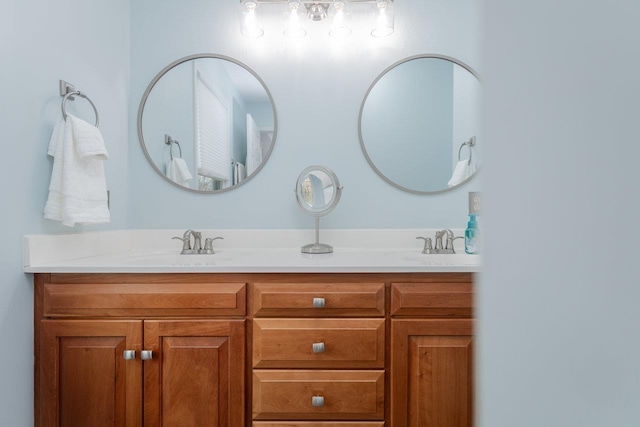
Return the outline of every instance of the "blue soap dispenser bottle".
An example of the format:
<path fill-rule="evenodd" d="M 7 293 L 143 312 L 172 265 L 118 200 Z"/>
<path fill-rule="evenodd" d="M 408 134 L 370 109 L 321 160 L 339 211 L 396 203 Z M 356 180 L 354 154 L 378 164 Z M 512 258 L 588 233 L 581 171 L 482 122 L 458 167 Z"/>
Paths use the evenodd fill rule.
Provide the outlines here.
<path fill-rule="evenodd" d="M 475 214 L 470 214 L 467 228 L 465 232 L 465 252 L 468 254 L 478 254 L 480 249 L 480 235 L 477 223 Z"/>

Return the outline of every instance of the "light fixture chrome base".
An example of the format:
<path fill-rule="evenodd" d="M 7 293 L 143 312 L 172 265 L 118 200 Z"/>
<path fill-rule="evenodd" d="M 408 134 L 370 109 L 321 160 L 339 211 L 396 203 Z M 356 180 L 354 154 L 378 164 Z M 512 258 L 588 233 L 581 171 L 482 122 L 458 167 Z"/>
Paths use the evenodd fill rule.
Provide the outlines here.
<path fill-rule="evenodd" d="M 333 253 L 333 247 L 327 244 L 319 243 L 313 243 L 302 246 L 301 252 L 307 254 L 320 254 Z"/>
<path fill-rule="evenodd" d="M 313 21 L 321 21 L 328 17 L 328 12 L 329 4 L 317 3 L 312 3 L 310 4 L 306 4 L 307 14 L 309 19 Z"/>

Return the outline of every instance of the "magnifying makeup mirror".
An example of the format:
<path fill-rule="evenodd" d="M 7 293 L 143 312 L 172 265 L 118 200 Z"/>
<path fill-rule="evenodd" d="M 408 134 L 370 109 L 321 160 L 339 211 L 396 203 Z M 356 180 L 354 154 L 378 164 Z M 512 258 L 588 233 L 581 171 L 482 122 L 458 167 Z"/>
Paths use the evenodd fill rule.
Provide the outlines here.
<path fill-rule="evenodd" d="M 295 191 L 298 205 L 306 213 L 315 217 L 315 242 L 302 246 L 301 252 L 309 254 L 324 254 L 333 252 L 333 247 L 327 244 L 319 243 L 319 217 L 326 215 L 334 209 L 340 199 L 342 188 L 334 172 L 327 168 L 322 166 L 309 166 L 302 171 L 297 180 Z"/>

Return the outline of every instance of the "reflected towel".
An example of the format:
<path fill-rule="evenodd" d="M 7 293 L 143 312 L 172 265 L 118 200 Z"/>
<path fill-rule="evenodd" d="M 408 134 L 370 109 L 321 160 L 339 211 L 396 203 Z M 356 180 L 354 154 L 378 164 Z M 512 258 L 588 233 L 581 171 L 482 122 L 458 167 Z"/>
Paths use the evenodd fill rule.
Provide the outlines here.
<path fill-rule="evenodd" d="M 469 165 L 469 160 L 465 159 L 460 161 L 457 163 L 451 178 L 448 183 L 449 187 L 455 186 L 461 183 L 473 175 L 476 171 L 476 167 L 473 161 Z"/>
<path fill-rule="evenodd" d="M 44 218 L 53 220 L 60 221 L 65 225 L 72 227 L 77 223 L 82 224 L 94 224 L 109 223 L 110 217 L 103 160 L 109 158 L 100 131 L 92 125 L 69 114 L 66 121 L 60 117 L 54 126 L 47 153 L 54 158 L 48 197 L 44 210 Z"/>
<path fill-rule="evenodd" d="M 234 164 L 234 184 L 237 184 L 243 181 L 246 177 L 246 169 L 245 167 L 242 163 L 236 162 Z"/>
<path fill-rule="evenodd" d="M 188 182 L 193 178 L 184 159 L 180 158 L 174 158 L 167 164 L 166 176 L 170 179 L 182 186 L 188 186 Z"/>

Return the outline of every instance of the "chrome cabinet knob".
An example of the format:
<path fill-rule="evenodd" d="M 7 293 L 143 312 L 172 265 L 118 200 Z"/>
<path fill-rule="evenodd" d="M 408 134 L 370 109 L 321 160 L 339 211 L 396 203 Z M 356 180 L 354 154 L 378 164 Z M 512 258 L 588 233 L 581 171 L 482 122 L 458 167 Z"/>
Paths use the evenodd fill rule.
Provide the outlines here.
<path fill-rule="evenodd" d="M 316 308 L 321 308 L 325 307 L 325 298 L 313 298 L 313 307 Z"/>
<path fill-rule="evenodd" d="M 146 360 L 151 360 L 153 357 L 152 351 L 150 350 L 144 350 L 142 351 L 141 352 L 141 358 L 143 361 Z"/>
<path fill-rule="evenodd" d="M 126 350 L 124 351 L 123 352 L 123 356 L 124 360 L 131 360 L 135 359 L 135 350 Z"/>
<path fill-rule="evenodd" d="M 323 407 L 324 405 L 324 397 L 322 396 L 313 396 L 312 399 L 312 406 L 317 407 Z"/>
<path fill-rule="evenodd" d="M 325 352 L 325 344 L 324 342 L 321 342 L 317 343 L 313 343 L 312 348 L 314 353 L 321 353 Z"/>

